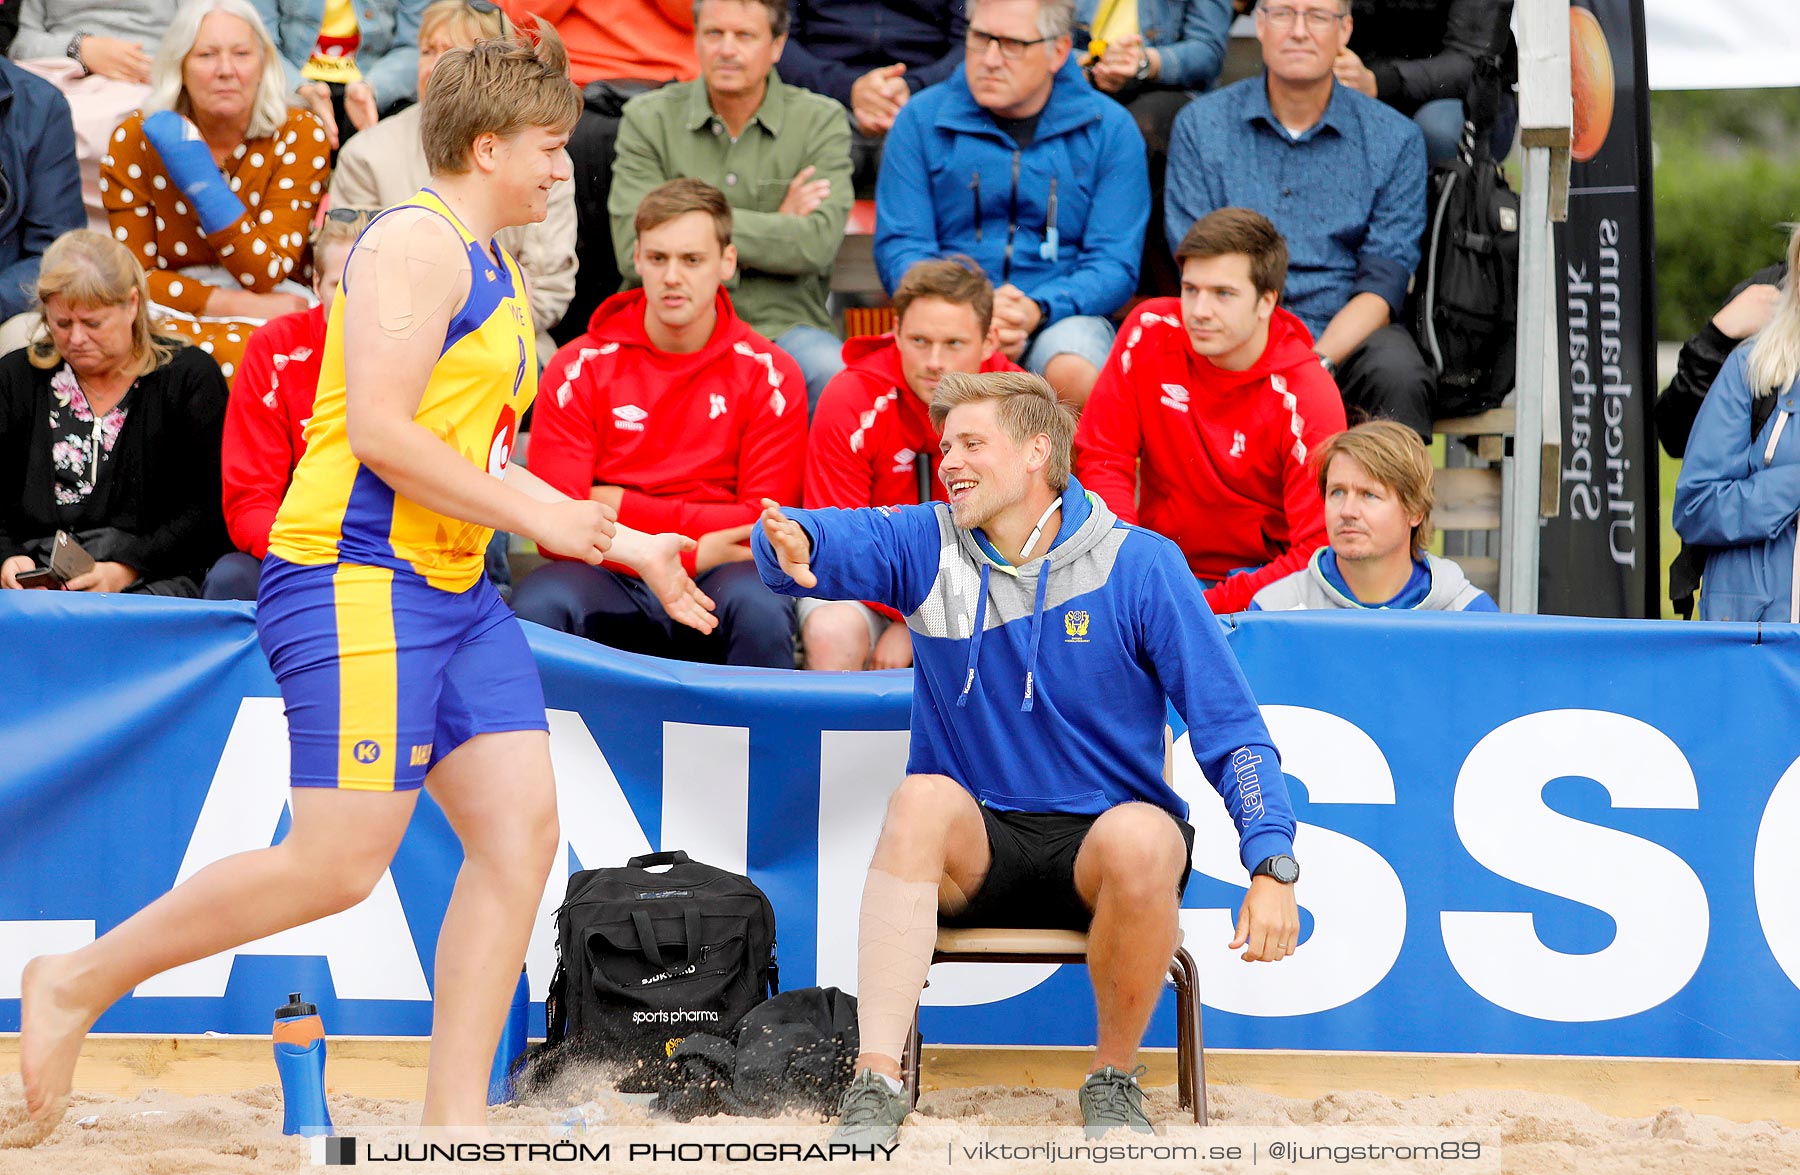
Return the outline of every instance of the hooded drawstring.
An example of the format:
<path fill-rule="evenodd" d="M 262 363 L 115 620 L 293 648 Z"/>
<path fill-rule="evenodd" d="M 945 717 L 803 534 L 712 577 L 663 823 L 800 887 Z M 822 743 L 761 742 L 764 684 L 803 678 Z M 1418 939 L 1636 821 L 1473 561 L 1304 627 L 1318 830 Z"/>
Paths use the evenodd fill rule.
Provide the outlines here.
<path fill-rule="evenodd" d="M 1038 573 L 1034 608 L 1030 632 L 1030 641 L 1021 711 L 1033 711 L 1035 700 L 1035 667 L 1037 663 L 1051 561 L 1047 555 Z M 964 685 L 957 701 L 958 707 L 965 707 L 976 679 L 978 658 L 984 630 L 991 565 L 984 562 L 981 571 L 974 627 L 969 646 Z"/>
<path fill-rule="evenodd" d="M 977 674 L 977 662 L 984 629 L 991 566 L 984 562 L 981 568 L 977 603 L 965 674 L 965 683 L 957 701 L 958 707 L 965 707 Z"/>
<path fill-rule="evenodd" d="M 1030 647 L 1025 678 L 1025 688 L 1021 711 L 1030 712 L 1034 707 L 1034 684 L 1035 666 L 1037 661 L 1048 580 L 1050 576 L 1051 561 L 1046 555 L 1039 571 L 1031 626 Z"/>

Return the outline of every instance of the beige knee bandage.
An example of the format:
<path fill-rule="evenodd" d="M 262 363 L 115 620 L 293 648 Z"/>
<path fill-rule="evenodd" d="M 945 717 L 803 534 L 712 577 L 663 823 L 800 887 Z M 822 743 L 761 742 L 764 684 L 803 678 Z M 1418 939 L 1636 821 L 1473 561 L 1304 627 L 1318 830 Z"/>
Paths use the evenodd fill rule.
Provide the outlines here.
<path fill-rule="evenodd" d="M 861 1051 L 900 1059 L 928 971 L 936 937 L 938 888 L 933 882 L 909 882 L 879 869 L 869 870 L 861 904 L 858 950 L 858 1022 Z"/>

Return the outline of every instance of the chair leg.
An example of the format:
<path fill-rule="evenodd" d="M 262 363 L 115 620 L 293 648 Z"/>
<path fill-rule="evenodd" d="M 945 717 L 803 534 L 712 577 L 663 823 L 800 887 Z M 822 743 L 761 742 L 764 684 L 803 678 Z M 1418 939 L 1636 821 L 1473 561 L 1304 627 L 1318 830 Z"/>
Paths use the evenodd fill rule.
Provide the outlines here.
<path fill-rule="evenodd" d="M 1171 968 L 1181 977 L 1177 979 L 1177 1010 L 1179 1021 L 1178 1040 L 1185 1038 L 1185 1049 L 1178 1047 L 1178 1064 L 1181 1069 L 1182 1082 L 1190 1092 L 1195 1123 L 1204 1126 L 1208 1124 L 1204 1062 L 1204 1049 L 1197 965 L 1185 947 L 1178 947 Z"/>
<path fill-rule="evenodd" d="M 902 1064 L 902 1078 L 910 1107 L 916 1108 L 919 1095 L 921 1061 L 920 1057 L 922 1042 L 918 1024 L 918 1014 L 917 1009 L 909 1032 Z"/>
<path fill-rule="evenodd" d="M 1178 1106 L 1183 1109 L 1190 1109 L 1193 1103 L 1193 1093 L 1190 1084 L 1187 1062 L 1192 1046 L 1186 1012 L 1188 980 L 1179 964 L 1172 961 L 1167 980 L 1175 986 L 1177 1003 L 1177 1052 Z"/>

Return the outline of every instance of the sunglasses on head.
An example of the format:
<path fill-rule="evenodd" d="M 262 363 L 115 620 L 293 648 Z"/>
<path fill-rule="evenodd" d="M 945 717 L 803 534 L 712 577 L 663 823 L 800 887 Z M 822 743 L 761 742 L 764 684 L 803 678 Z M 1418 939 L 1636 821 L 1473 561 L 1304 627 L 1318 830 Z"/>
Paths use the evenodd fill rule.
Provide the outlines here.
<path fill-rule="evenodd" d="M 354 223 L 360 219 L 374 215 L 380 210 L 348 207 L 332 207 L 326 213 L 326 220 L 342 223 Z M 488 0 L 481 0 L 484 4 Z"/>
<path fill-rule="evenodd" d="M 484 16 L 491 15 L 501 11 L 500 6 L 491 0 L 464 0 L 466 6 L 472 11 Z"/>

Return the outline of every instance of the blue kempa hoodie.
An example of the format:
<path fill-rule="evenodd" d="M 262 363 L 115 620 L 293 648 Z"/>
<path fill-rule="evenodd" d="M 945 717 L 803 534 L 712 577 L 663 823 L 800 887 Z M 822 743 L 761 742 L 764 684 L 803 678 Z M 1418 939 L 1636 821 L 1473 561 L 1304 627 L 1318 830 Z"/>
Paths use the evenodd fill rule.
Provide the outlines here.
<path fill-rule="evenodd" d="M 1014 568 L 979 533 L 956 528 L 948 504 L 852 510 L 788 510 L 811 538 L 816 588 L 803 589 L 784 573 L 760 526 L 753 533 L 753 549 L 764 583 L 784 595 L 879 601 L 905 614 L 913 639 L 915 677 L 908 771 L 956 778 L 983 805 L 1003 810 L 1098 814 L 1122 802 L 1147 801 L 1185 819 L 1188 807 L 1162 778 L 1165 698 L 1188 723 L 1194 756 L 1234 818 L 1245 868 L 1292 849 L 1295 823 L 1278 756 L 1240 670 L 1178 547 L 1159 535 L 1122 522 L 1071 478 L 1063 497 L 1059 533 L 1049 551 Z"/>

